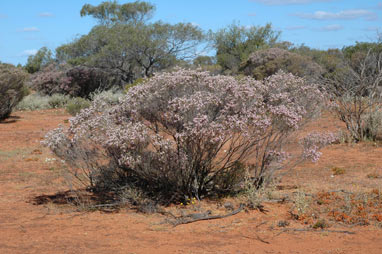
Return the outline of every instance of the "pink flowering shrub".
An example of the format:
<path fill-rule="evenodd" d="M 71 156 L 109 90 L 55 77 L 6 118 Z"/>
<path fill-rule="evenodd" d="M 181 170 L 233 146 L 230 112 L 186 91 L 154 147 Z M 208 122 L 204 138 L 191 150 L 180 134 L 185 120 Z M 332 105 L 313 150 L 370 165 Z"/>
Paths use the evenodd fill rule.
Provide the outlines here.
<path fill-rule="evenodd" d="M 303 79 L 280 72 L 263 81 L 257 81 L 249 77 L 212 76 L 207 72 L 178 69 L 173 72 L 156 74 L 138 86 L 132 87 L 118 105 L 112 106 L 101 100 L 95 100 L 91 107 L 83 110 L 75 117 L 70 120 L 70 129 L 59 128 L 48 133 L 45 142 L 55 154 L 67 162 L 76 177 L 94 190 L 112 190 L 117 192 L 127 186 L 142 189 L 149 197 L 166 202 L 174 202 L 189 197 L 201 198 L 219 193 L 232 191 L 240 185 L 245 168 L 250 168 L 252 176 L 258 184 L 262 183 L 287 156 L 282 149 L 284 144 L 295 131 L 318 110 L 324 98 L 322 93 L 314 85 L 306 85 Z"/>
<path fill-rule="evenodd" d="M 35 74 L 31 82 L 31 86 L 40 93 L 44 95 L 61 94 L 69 95 L 73 97 L 89 97 L 91 93 L 97 90 L 107 90 L 114 86 L 122 87 L 122 81 L 118 74 L 105 71 L 101 69 L 92 67 L 80 66 L 71 67 L 71 66 L 63 64 L 59 65 L 54 64 L 50 64 L 41 71 Z"/>
<path fill-rule="evenodd" d="M 309 159 L 314 162 L 318 161 L 322 153 L 319 150 L 324 147 L 338 140 L 338 138 L 335 134 L 331 133 L 323 133 L 313 132 L 308 135 L 302 139 L 300 141 L 304 149 L 303 150 L 303 158 L 308 159 Z"/>
<path fill-rule="evenodd" d="M 70 68 L 68 65 L 61 65 L 57 66 L 56 64 L 50 64 L 45 67 L 42 71 L 35 73 L 31 79 L 30 86 L 35 90 L 44 95 L 63 94 L 67 94 L 70 87 L 71 81 L 66 75 L 66 71 Z"/>

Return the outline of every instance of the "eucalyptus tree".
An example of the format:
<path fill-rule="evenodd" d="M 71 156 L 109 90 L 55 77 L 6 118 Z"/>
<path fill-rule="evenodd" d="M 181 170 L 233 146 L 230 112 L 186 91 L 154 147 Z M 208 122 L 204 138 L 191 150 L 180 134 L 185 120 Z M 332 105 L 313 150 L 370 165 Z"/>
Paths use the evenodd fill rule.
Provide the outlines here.
<path fill-rule="evenodd" d="M 189 23 L 184 23 L 170 24 L 159 21 L 154 23 L 147 22 L 155 9 L 153 5 L 145 2 L 136 2 L 120 5 L 115 1 L 110 2 L 104 2 L 97 6 L 93 6 L 88 4 L 83 7 L 81 11 L 81 16 L 91 15 L 99 21 L 99 25 L 95 26 L 89 33 L 78 38 L 72 42 L 61 46 L 56 49 L 56 56 L 59 62 L 65 62 L 75 65 L 84 65 L 101 68 L 120 73 L 122 79 L 126 82 L 131 82 L 138 78 L 150 76 L 156 71 L 165 69 L 172 66 L 178 61 L 190 59 L 197 55 L 197 48 L 204 39 L 204 34 L 201 29 Z"/>
<path fill-rule="evenodd" d="M 112 25 L 118 23 L 138 23 L 143 22 L 151 18 L 155 9 L 155 6 L 147 2 L 137 1 L 120 5 L 117 1 L 105 1 L 98 5 L 99 6 L 94 6 L 89 4 L 85 4 L 82 8 L 80 13 L 81 17 L 87 16 L 91 16 L 98 20 L 101 25 Z"/>
<path fill-rule="evenodd" d="M 41 70 L 42 69 L 46 66 L 53 61 L 54 61 L 53 58 L 51 50 L 46 47 L 42 47 L 42 48 L 38 50 L 36 54 L 28 57 L 27 62 L 24 68 L 29 73 L 34 73 Z"/>

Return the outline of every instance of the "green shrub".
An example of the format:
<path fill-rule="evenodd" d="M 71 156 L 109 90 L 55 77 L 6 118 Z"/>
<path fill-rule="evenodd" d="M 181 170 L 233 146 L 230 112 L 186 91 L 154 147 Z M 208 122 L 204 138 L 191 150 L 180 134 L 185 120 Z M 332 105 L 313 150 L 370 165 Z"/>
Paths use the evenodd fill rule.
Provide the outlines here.
<path fill-rule="evenodd" d="M 124 95 L 123 92 L 116 87 L 106 91 L 97 91 L 90 94 L 90 100 L 85 99 L 80 97 L 76 97 L 71 99 L 67 101 L 66 106 L 66 110 L 69 114 L 74 115 L 75 115 L 81 111 L 82 109 L 87 108 L 91 105 L 91 101 L 96 100 L 102 101 L 105 102 L 110 105 L 117 105 L 119 101 L 120 98 Z"/>
<path fill-rule="evenodd" d="M 65 95 L 57 94 L 55 94 L 51 96 L 44 96 L 37 93 L 33 93 L 25 97 L 19 102 L 15 108 L 15 109 L 20 110 L 39 110 L 43 109 L 60 108 L 64 108 L 69 101 L 70 101 L 70 97 Z"/>
<path fill-rule="evenodd" d="M 90 101 L 80 97 L 75 97 L 77 98 L 73 98 L 67 103 L 66 107 L 66 111 L 73 116 L 80 112 L 82 109 L 87 108 L 91 105 L 91 103 Z"/>
<path fill-rule="evenodd" d="M 382 109 L 379 107 L 375 108 L 377 109 L 371 110 L 364 115 L 362 119 L 364 120 L 365 138 L 366 139 L 374 141 L 382 139 Z"/>
<path fill-rule="evenodd" d="M 101 100 L 106 102 L 111 105 L 115 105 L 118 104 L 119 100 L 124 96 L 124 92 L 117 87 L 115 87 L 111 89 L 106 91 L 97 91 L 91 94 L 90 97 L 90 98 L 92 101 L 97 100 Z"/>
<path fill-rule="evenodd" d="M 77 98 L 71 98 L 70 96 L 61 94 L 45 95 L 41 95 L 38 93 L 33 93 L 23 98 L 17 105 L 14 109 L 21 110 L 36 110 L 58 108 L 66 108 L 69 113 L 73 115 L 80 111 L 80 109 L 88 107 L 91 102 L 85 99 Z M 99 99 L 111 105 L 116 105 L 121 97 L 123 96 L 123 92 L 121 90 L 114 89 L 107 91 L 98 92 L 91 94 L 91 100 Z"/>
<path fill-rule="evenodd" d="M 144 79 L 143 78 L 139 78 L 137 79 L 132 83 L 126 85 L 124 91 L 126 94 L 129 90 L 129 89 L 133 87 L 143 83 Z"/>
<path fill-rule="evenodd" d="M 41 96 L 40 94 L 36 93 L 32 94 L 31 94 L 25 97 L 16 105 L 15 109 L 18 110 L 34 110 L 45 109 L 49 108 L 49 96 Z"/>
<path fill-rule="evenodd" d="M 319 219 L 312 227 L 314 229 L 324 229 L 329 227 L 328 223 L 323 219 Z"/>
<path fill-rule="evenodd" d="M 70 100 L 71 99 L 70 96 L 66 95 L 58 94 L 52 94 L 54 95 L 50 96 L 48 100 L 49 108 L 64 108 Z"/>
<path fill-rule="evenodd" d="M 346 170 L 342 168 L 337 167 L 333 167 L 331 170 L 334 176 L 335 175 L 341 175 L 345 174 Z"/>
<path fill-rule="evenodd" d="M 315 81 L 323 74 L 323 70 L 321 66 L 316 63 L 308 57 L 289 52 L 289 51 L 277 48 L 271 48 L 267 49 L 259 50 L 250 55 L 247 61 L 246 61 L 241 65 L 240 70 L 243 74 L 251 76 L 256 79 L 261 80 L 276 73 L 280 70 L 291 73 L 296 76 L 303 77 L 309 81 Z"/>
<path fill-rule="evenodd" d="M 11 114 L 12 110 L 17 104 L 26 94 L 27 90 L 24 85 L 25 79 L 26 81 L 27 74 L 20 69 L 17 68 L 12 65 L 0 63 L 0 120 L 7 118 Z"/>

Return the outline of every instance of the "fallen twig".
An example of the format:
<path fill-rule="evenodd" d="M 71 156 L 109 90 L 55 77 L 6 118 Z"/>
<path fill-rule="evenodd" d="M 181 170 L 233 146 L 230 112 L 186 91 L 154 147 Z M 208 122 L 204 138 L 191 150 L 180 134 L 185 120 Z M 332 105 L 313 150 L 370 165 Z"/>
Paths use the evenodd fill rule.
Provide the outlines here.
<path fill-rule="evenodd" d="M 353 192 L 349 192 L 345 190 L 342 189 L 338 190 L 330 190 L 325 192 L 332 193 L 341 192 L 347 194 L 355 194 Z"/>
<path fill-rule="evenodd" d="M 116 207 L 121 205 L 121 203 L 119 202 L 115 203 L 109 204 L 102 204 L 92 205 L 88 207 L 90 208 L 95 208 L 110 207 Z"/>
<path fill-rule="evenodd" d="M 272 238 L 274 238 L 280 235 L 285 232 L 289 231 L 298 232 L 309 232 L 326 233 L 338 233 L 351 234 L 355 234 L 355 232 L 344 230 L 332 230 L 326 229 L 318 230 L 311 228 L 287 228 L 278 233 Z"/>
<path fill-rule="evenodd" d="M 255 226 L 255 228 L 257 228 L 267 223 L 267 221 L 264 221 Z"/>
<path fill-rule="evenodd" d="M 257 235 L 255 236 L 257 237 L 251 237 L 243 235 L 242 236 L 249 239 L 259 240 L 258 241 L 268 244 L 269 244 L 271 243 L 261 238 Z"/>
<path fill-rule="evenodd" d="M 242 203 L 239 208 L 235 210 L 230 213 L 223 215 L 210 215 L 210 212 L 191 214 L 183 216 L 176 217 L 174 221 L 168 221 L 175 227 L 182 224 L 187 224 L 199 221 L 206 220 L 211 220 L 224 218 L 235 215 L 242 211 L 244 209 L 244 205 Z"/>

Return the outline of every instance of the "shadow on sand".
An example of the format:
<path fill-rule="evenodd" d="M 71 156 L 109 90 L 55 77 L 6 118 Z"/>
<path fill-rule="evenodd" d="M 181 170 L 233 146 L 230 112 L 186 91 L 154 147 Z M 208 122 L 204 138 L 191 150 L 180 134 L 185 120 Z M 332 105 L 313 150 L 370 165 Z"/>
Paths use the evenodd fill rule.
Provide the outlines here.
<path fill-rule="evenodd" d="M 11 116 L 3 120 L 0 120 L 0 124 L 9 124 L 14 123 L 20 120 L 22 118 L 18 116 Z"/>

